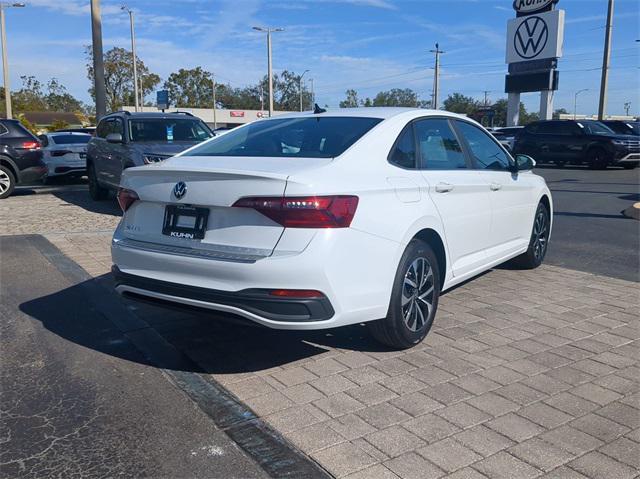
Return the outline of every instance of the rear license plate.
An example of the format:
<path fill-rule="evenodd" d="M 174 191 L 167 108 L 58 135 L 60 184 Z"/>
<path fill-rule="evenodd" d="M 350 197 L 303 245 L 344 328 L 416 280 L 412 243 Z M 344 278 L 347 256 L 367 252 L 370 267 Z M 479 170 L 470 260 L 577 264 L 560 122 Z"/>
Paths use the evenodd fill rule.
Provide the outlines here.
<path fill-rule="evenodd" d="M 86 152 L 81 152 L 80 151 L 79 156 L 81 159 L 85 159 L 86 157 Z"/>
<path fill-rule="evenodd" d="M 209 212 L 209 208 L 203 208 L 180 205 L 166 205 L 162 233 L 168 236 L 187 239 L 203 239 L 205 234 Z"/>

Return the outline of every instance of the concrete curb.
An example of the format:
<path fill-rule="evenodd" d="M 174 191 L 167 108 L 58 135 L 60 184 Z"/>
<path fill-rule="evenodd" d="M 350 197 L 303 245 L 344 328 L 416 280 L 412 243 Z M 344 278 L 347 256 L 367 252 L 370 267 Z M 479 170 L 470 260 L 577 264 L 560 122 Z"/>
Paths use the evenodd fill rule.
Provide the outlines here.
<path fill-rule="evenodd" d="M 637 202 L 632 205 L 623 211 L 622 214 L 627 217 L 630 218 L 637 220 L 640 220 L 640 202 Z"/>

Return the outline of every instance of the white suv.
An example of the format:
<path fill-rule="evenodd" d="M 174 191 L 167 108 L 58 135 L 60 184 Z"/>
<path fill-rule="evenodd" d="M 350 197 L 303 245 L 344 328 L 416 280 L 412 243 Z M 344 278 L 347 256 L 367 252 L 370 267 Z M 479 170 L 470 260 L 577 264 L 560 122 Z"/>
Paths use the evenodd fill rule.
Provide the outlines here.
<path fill-rule="evenodd" d="M 329 113 L 317 108 L 314 113 L 295 114 L 257 121 L 196 146 L 162 163 L 125 170 L 118 199 L 125 214 L 112 239 L 113 268 L 119 293 L 132 297 L 232 313 L 269 327 L 281 329 L 322 329 L 368 321 L 375 338 L 395 348 L 408 348 L 423 340 L 432 325 L 440 292 L 514 257 L 526 269 L 538 266 L 545 256 L 551 227 L 552 197 L 543 179 L 531 172 L 535 162 L 528 156 L 513 157 L 479 125 L 465 117 L 441 111 L 389 108 L 345 109 Z"/>

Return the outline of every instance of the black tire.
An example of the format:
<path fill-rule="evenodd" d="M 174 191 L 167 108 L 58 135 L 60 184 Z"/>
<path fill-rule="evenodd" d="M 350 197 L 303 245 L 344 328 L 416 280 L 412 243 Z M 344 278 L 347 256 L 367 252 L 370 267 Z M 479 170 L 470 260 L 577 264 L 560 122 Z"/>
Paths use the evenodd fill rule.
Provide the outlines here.
<path fill-rule="evenodd" d="M 593 148 L 587 152 L 587 161 L 589 168 L 594 169 L 606 169 L 608 162 L 607 154 L 603 149 L 599 148 Z"/>
<path fill-rule="evenodd" d="M 526 252 L 515 258 L 512 262 L 514 266 L 523 269 L 534 269 L 541 265 L 544 260 L 548 247 L 549 236 L 550 218 L 548 209 L 543 203 L 539 203 L 535 214 L 529 246 Z"/>
<path fill-rule="evenodd" d="M 15 189 L 16 183 L 16 179 L 11 169 L 3 165 L 0 165 L 0 199 L 4 199 L 11 195 Z"/>
<path fill-rule="evenodd" d="M 414 238 L 408 245 L 403 255 L 397 270 L 388 312 L 385 318 L 367 323 L 372 336 L 378 341 L 395 349 L 405 349 L 413 347 L 424 339 L 432 326 L 437 309 L 440 290 L 440 280 L 439 267 L 436 256 L 431 247 L 423 241 Z M 412 283 L 415 278 L 422 278 L 419 282 Z"/>
<path fill-rule="evenodd" d="M 638 164 L 622 164 L 623 168 L 627 170 L 631 170 L 637 168 L 638 166 Z"/>
<path fill-rule="evenodd" d="M 95 168 L 92 163 L 89 163 L 87 167 L 87 172 L 89 188 L 89 193 L 91 198 L 96 201 L 100 201 L 104 200 L 108 198 L 109 190 L 100 185 L 96 175 Z"/>

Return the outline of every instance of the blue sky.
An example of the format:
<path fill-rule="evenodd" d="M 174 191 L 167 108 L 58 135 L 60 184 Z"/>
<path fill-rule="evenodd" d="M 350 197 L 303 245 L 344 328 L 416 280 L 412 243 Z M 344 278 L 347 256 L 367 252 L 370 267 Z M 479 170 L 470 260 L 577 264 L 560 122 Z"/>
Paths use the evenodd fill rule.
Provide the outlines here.
<path fill-rule="evenodd" d="M 138 54 L 147 65 L 164 79 L 174 70 L 199 66 L 216 73 L 218 80 L 238 86 L 254 83 L 266 72 L 266 51 L 264 35 L 250 29 L 255 25 L 269 25 L 286 28 L 273 37 L 274 69 L 300 72 L 309 68 L 306 78 L 313 78 L 318 102 L 335 108 L 348 88 L 355 88 L 362 97 L 375 95 L 378 91 L 393 88 L 413 88 L 425 100 L 432 93 L 433 57 L 429 52 L 437 41 L 446 53 L 442 56 L 441 101 L 448 93 L 457 92 L 480 98 L 487 89 L 492 100 L 503 97 L 506 22 L 514 16 L 511 0 L 166 0 L 124 0 L 137 15 Z M 34 75 L 43 82 L 55 76 L 75 95 L 85 101 L 90 101 L 83 48 L 91 42 L 89 0 L 27 0 L 28 8 L 7 10 L 7 26 L 12 88 L 19 87 L 19 75 Z M 584 88 L 591 89 L 579 97 L 578 113 L 596 113 L 607 0 L 560 0 L 558 7 L 566 11 L 564 58 L 560 60 L 560 90 L 556 93 L 555 106 L 573 110 L 574 91 Z M 636 0 L 616 0 L 608 113 L 624 114 L 624 102 L 631 101 L 633 114 L 640 114 L 640 24 L 640 3 Z M 128 16 L 120 10 L 121 1 L 102 0 L 104 51 L 114 46 L 130 47 Z M 538 110 L 539 94 L 523 94 L 523 100 L 530 110 Z"/>

